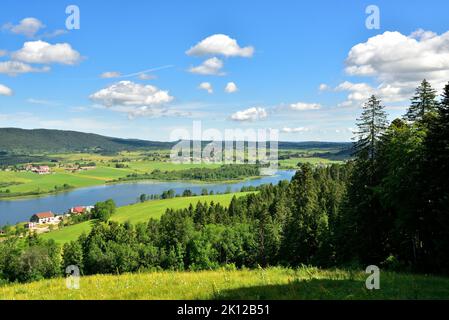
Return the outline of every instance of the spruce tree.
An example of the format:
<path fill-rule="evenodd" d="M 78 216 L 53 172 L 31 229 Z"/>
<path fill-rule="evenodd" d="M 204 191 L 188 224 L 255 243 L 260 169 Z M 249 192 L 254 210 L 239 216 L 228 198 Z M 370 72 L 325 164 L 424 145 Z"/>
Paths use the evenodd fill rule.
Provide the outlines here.
<path fill-rule="evenodd" d="M 408 110 L 405 116 L 406 119 L 413 122 L 416 121 L 420 121 L 424 119 L 425 115 L 429 112 L 435 111 L 438 104 L 436 98 L 436 92 L 431 86 L 429 82 L 425 78 L 418 87 L 415 92 L 415 94 L 411 101 L 411 105 Z"/>
<path fill-rule="evenodd" d="M 356 134 L 357 141 L 355 145 L 355 154 L 361 161 L 361 159 L 373 161 L 376 155 L 376 150 L 378 146 L 378 143 L 387 126 L 387 116 L 383 106 L 381 105 L 381 101 L 377 99 L 373 94 L 364 105 L 361 117 L 357 119 L 358 130 Z"/>

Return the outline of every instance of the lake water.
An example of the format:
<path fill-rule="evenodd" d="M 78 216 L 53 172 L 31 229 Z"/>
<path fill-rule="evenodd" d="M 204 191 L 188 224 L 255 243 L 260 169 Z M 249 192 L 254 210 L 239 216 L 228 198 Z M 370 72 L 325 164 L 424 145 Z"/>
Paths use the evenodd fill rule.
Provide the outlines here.
<path fill-rule="evenodd" d="M 211 191 L 224 193 L 229 187 L 233 191 L 239 191 L 242 186 L 257 186 L 271 183 L 276 184 L 282 180 L 290 180 L 296 171 L 286 170 L 281 170 L 272 176 L 266 176 L 256 179 L 250 179 L 236 183 L 203 184 L 183 182 L 167 182 L 145 181 L 134 183 L 113 184 L 77 189 L 72 191 L 36 198 L 32 198 L 17 200 L 4 200 L 0 201 L 0 226 L 7 224 L 15 224 L 19 222 L 28 221 L 34 213 L 49 211 L 60 214 L 68 211 L 71 207 L 93 205 L 99 201 L 104 201 L 108 199 L 113 199 L 118 206 L 122 206 L 138 202 L 138 199 L 141 194 L 160 194 L 164 191 L 173 189 L 180 195 L 185 189 L 189 189 L 196 194 L 200 194 L 202 189 L 206 188 Z"/>

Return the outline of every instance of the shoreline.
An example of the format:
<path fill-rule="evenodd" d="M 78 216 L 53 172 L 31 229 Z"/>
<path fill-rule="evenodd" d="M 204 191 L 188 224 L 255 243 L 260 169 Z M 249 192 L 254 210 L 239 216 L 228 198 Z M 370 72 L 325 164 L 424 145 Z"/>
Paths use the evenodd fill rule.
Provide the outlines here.
<path fill-rule="evenodd" d="M 55 195 L 72 192 L 83 189 L 97 187 L 101 187 L 110 185 L 129 184 L 143 182 L 147 182 L 151 181 L 157 183 L 193 183 L 201 185 L 204 184 L 205 186 L 209 185 L 218 184 L 228 184 L 243 182 L 249 180 L 255 180 L 263 178 L 265 176 L 259 175 L 257 176 L 252 176 L 240 179 L 230 180 L 203 181 L 201 180 L 164 180 L 146 179 L 142 179 L 119 181 L 106 181 L 101 184 L 95 184 L 90 186 L 80 187 L 75 187 L 65 190 L 58 191 L 39 194 L 33 195 L 15 196 L 3 198 L 0 198 L 0 202 L 3 201 L 19 201 L 23 200 L 43 198 Z M 287 169 L 281 168 L 280 171 L 289 171 L 295 169 Z"/>

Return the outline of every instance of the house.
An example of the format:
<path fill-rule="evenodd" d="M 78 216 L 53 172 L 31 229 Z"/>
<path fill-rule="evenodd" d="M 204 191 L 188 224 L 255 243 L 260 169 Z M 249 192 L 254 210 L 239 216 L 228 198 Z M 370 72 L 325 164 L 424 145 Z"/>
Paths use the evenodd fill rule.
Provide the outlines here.
<path fill-rule="evenodd" d="M 30 222 L 32 222 L 40 224 L 46 224 L 46 223 L 50 224 L 54 224 L 59 222 L 60 220 L 60 218 L 56 216 L 50 211 L 49 212 L 45 212 L 37 213 L 32 216 L 30 220 Z"/>
<path fill-rule="evenodd" d="M 32 171 L 39 174 L 49 174 L 50 172 L 50 167 L 48 166 L 40 166 L 36 167 L 33 167 Z"/>
<path fill-rule="evenodd" d="M 79 206 L 78 207 L 74 207 L 70 209 L 70 213 L 74 215 L 79 215 L 84 214 L 86 210 L 85 207 Z"/>
<path fill-rule="evenodd" d="M 86 213 L 88 213 L 95 207 L 91 206 L 78 206 L 70 209 L 70 214 L 76 215 L 80 215 Z"/>

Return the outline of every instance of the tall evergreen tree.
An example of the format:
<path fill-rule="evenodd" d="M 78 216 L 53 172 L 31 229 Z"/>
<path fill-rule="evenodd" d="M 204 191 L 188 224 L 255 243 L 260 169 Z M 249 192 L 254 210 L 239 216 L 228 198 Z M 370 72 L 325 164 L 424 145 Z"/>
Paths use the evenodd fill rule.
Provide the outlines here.
<path fill-rule="evenodd" d="M 387 117 L 383 107 L 378 99 L 374 95 L 364 104 L 362 114 L 357 123 L 359 129 L 355 136 L 358 140 L 355 145 L 355 162 L 350 179 L 347 196 L 342 209 L 342 219 L 338 237 L 340 244 L 338 250 L 340 256 L 365 263 L 378 263 L 385 258 L 385 248 L 384 244 L 387 237 L 385 227 L 387 223 L 382 210 L 379 197 L 376 191 L 378 185 L 382 178 L 378 165 L 378 155 L 381 139 L 387 127 Z"/>
<path fill-rule="evenodd" d="M 360 159 L 373 161 L 376 155 L 376 150 L 378 146 L 378 143 L 387 126 L 387 116 L 383 106 L 381 105 L 381 101 L 377 99 L 373 94 L 365 104 L 364 103 L 362 114 L 357 123 L 358 129 L 356 133 L 357 141 L 355 145 L 355 155 Z"/>
<path fill-rule="evenodd" d="M 415 92 L 415 94 L 411 101 L 411 105 L 406 114 L 405 118 L 410 121 L 420 121 L 424 119 L 426 113 L 436 110 L 438 103 L 436 99 L 436 92 L 431 86 L 429 82 L 425 78 L 418 87 Z"/>

